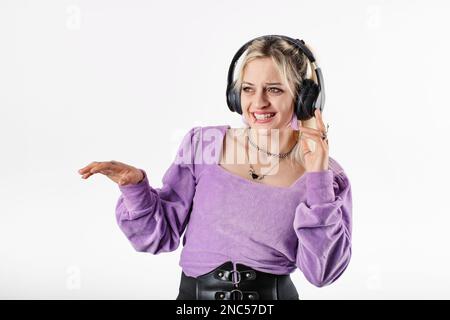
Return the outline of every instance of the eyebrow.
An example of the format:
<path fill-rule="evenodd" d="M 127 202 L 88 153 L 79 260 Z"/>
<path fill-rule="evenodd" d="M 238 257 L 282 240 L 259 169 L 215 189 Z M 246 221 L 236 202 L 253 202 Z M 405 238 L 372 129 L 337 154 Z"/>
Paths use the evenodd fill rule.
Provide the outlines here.
<path fill-rule="evenodd" d="M 282 83 L 266 83 L 266 85 L 282 85 Z M 244 81 L 241 83 L 250 85 L 254 86 L 252 85 L 255 85 L 249 82 Z"/>

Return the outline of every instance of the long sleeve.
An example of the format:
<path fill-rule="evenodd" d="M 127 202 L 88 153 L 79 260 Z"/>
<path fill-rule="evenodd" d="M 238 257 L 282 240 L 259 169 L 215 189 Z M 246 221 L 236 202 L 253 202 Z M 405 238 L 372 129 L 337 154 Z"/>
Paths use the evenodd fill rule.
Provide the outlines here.
<path fill-rule="evenodd" d="M 163 188 L 154 188 L 149 185 L 147 174 L 143 169 L 144 179 L 137 184 L 119 186 L 121 193 L 115 209 L 117 223 L 136 251 L 145 252 L 156 254 L 173 251 L 178 248 L 181 236 L 184 231 L 189 220 L 196 185 L 194 168 L 192 139 L 195 127 L 185 135 L 177 153 L 176 158 L 165 173 L 162 180 Z"/>
<path fill-rule="evenodd" d="M 298 244 L 296 262 L 297 267 L 302 271 L 308 281 L 317 287 L 321 287 L 333 283 L 344 271 L 350 262 L 351 254 L 352 210 L 352 204 L 351 187 L 348 178 L 343 171 L 336 173 L 329 169 L 321 172 L 307 172 L 306 183 L 306 201 L 299 204 L 296 209 L 293 225 L 298 238 Z"/>

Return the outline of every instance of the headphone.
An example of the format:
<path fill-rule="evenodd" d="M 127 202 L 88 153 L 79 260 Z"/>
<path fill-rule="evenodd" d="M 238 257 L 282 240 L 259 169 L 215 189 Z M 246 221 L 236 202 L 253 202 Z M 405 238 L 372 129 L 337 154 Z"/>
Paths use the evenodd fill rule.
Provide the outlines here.
<path fill-rule="evenodd" d="M 230 111 L 238 113 L 242 115 L 242 111 L 240 99 L 240 92 L 234 89 L 235 81 L 233 79 L 235 66 L 238 60 L 247 48 L 251 45 L 253 41 L 266 38 L 269 39 L 276 38 L 280 38 L 285 40 L 293 45 L 306 55 L 312 66 L 316 75 L 317 84 L 311 79 L 303 79 L 294 102 L 294 112 L 298 120 L 307 120 L 314 117 L 314 112 L 317 107 L 322 113 L 325 101 L 324 83 L 321 69 L 316 65 L 314 56 L 310 50 L 305 46 L 305 42 L 302 40 L 290 38 L 291 37 L 280 35 L 265 35 L 253 39 L 244 44 L 235 54 L 229 68 L 226 93 L 227 103 Z"/>

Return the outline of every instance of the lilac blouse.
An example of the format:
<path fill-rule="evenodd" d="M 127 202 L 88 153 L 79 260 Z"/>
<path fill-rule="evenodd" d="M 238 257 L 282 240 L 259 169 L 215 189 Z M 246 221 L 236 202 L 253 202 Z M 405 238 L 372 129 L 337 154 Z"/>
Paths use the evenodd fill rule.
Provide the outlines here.
<path fill-rule="evenodd" d="M 144 179 L 137 184 L 119 186 L 121 193 L 115 208 L 117 223 L 136 251 L 154 254 L 173 251 L 178 248 L 183 233 L 183 246 L 179 264 L 186 275 L 194 277 L 207 273 L 227 261 L 244 264 L 260 271 L 276 274 L 290 274 L 298 267 L 309 282 L 318 287 L 330 284 L 338 278 L 348 266 L 351 256 L 352 202 L 350 182 L 340 165 L 329 156 L 329 170 L 317 172 L 306 172 L 289 187 L 270 186 L 246 179 L 226 170 L 218 164 L 226 131 L 231 126 L 221 126 L 194 127 L 185 135 L 174 160 L 164 175 L 161 188 L 150 187 L 147 175 L 143 168 Z"/>

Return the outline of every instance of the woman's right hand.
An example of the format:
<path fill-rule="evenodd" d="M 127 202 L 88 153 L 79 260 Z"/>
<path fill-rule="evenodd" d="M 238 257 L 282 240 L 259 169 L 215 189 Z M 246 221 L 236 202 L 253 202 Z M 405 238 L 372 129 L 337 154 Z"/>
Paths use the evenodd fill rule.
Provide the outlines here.
<path fill-rule="evenodd" d="M 140 182 L 144 179 L 144 173 L 139 169 L 121 162 L 116 161 L 112 160 L 113 161 L 101 162 L 93 162 L 77 171 L 81 174 L 83 179 L 87 179 L 92 175 L 96 173 L 101 173 L 106 176 L 119 185 L 122 186 L 129 184 L 136 184 Z"/>

